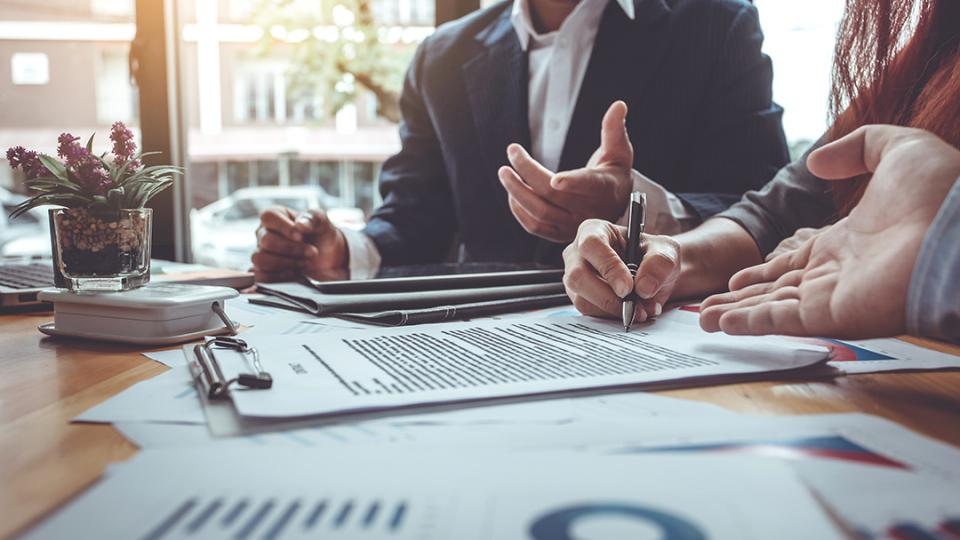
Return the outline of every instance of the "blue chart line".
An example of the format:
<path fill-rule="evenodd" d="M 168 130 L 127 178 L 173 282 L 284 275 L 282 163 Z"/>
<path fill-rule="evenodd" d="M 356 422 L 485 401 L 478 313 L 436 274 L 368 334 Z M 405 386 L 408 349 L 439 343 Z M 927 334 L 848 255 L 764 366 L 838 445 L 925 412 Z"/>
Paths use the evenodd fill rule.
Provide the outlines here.
<path fill-rule="evenodd" d="M 300 501 L 293 501 L 268 531 L 263 538 L 266 540 L 275 540 L 281 533 L 293 516 L 299 509 L 300 505 Z"/>
<path fill-rule="evenodd" d="M 249 504 L 248 500 L 244 499 L 236 503 L 232 509 L 226 514 L 221 522 L 221 526 L 225 528 L 230 526 L 244 511 Z"/>
<path fill-rule="evenodd" d="M 407 506 L 405 502 L 402 502 L 397 505 L 392 518 L 390 522 L 389 527 L 391 531 L 395 531 L 399 529 L 402 525 L 403 520 L 407 510 Z"/>
<path fill-rule="evenodd" d="M 272 509 L 275 501 L 269 500 L 262 504 L 255 514 L 249 519 L 243 527 L 234 537 L 238 540 L 242 540 L 250 536 L 253 532 L 269 513 Z"/>
<path fill-rule="evenodd" d="M 349 500 L 344 503 L 342 507 L 333 524 L 334 528 L 341 528 L 344 524 L 350 515 L 353 509 L 354 504 L 352 500 Z"/>
<path fill-rule="evenodd" d="M 144 540 L 158 540 L 171 530 L 174 526 L 198 504 L 196 499 L 189 499 L 183 503 L 168 516 L 158 525 L 144 537 Z"/>
<path fill-rule="evenodd" d="M 637 521 L 659 529 L 659 537 L 668 540 L 707 540 L 707 535 L 700 528 L 686 519 L 668 512 L 629 503 L 605 502 L 572 505 L 552 510 L 540 516 L 530 525 L 529 534 L 535 540 L 569 540 L 574 537 L 573 532 L 578 521 L 597 516 L 616 516 Z"/>
<path fill-rule="evenodd" d="M 380 505 L 379 501 L 374 501 L 370 506 L 363 520 L 363 527 L 368 528 L 372 525 L 379 511 Z"/>
<path fill-rule="evenodd" d="M 312 529 L 313 527 L 319 520 L 324 513 L 327 507 L 327 501 L 322 501 L 317 503 L 313 510 L 309 515 L 307 519 L 304 524 L 304 529 Z"/>
<path fill-rule="evenodd" d="M 216 499 L 207 505 L 187 526 L 187 531 L 189 534 L 193 534 L 197 532 L 223 504 L 223 499 Z"/>

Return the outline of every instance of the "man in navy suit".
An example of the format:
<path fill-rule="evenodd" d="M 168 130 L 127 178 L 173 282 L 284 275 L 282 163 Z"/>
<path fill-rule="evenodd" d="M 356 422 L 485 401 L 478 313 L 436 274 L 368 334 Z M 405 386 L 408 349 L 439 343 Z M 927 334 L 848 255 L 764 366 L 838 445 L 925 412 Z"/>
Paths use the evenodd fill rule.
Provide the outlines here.
<path fill-rule="evenodd" d="M 560 263 L 562 250 L 585 218 L 619 219 L 632 189 L 648 193 L 650 233 L 667 234 L 689 229 L 738 200 L 744 192 L 761 187 L 789 160 L 781 124 L 782 110 L 771 101 L 771 61 L 761 53 L 762 36 L 755 7 L 743 0 L 511 0 L 441 27 L 419 47 L 407 74 L 400 102 L 402 150 L 384 163 L 379 184 L 384 201 L 361 232 L 337 229 L 319 212 L 298 215 L 285 208 L 272 208 L 263 214 L 254 266 L 260 280 L 283 280 L 345 268 L 359 274 L 382 266 L 444 262 L 454 253 L 459 261 Z"/>

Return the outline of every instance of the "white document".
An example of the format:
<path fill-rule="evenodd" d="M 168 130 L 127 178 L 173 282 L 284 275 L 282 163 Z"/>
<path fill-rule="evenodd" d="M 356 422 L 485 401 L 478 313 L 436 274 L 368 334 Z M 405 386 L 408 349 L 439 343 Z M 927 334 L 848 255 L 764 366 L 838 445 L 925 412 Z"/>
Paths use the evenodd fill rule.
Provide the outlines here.
<path fill-rule="evenodd" d="M 773 337 L 737 337 L 693 331 L 686 325 L 664 320 L 625 333 L 619 323 L 590 318 L 531 317 L 517 319 L 430 325 L 407 328 L 346 331 L 331 335 L 251 336 L 248 342 L 257 348 L 265 370 L 272 374 L 274 384 L 272 390 L 234 391 L 231 396 L 239 414 L 252 417 L 284 417 L 339 413 L 632 385 L 661 383 L 684 384 L 717 380 L 722 377 L 783 371 L 816 365 L 825 359 L 826 349 Z M 227 377 L 250 370 L 249 358 L 223 349 L 215 353 Z"/>
<path fill-rule="evenodd" d="M 214 437 L 206 425 L 141 422 L 119 422 L 112 425 L 134 444 L 143 449 L 172 448 L 195 448 L 203 446 L 212 446 L 223 449 L 234 448 L 292 447 L 322 449 L 339 449 L 364 447 L 377 448 L 389 444 L 414 442 L 417 429 L 374 421 L 318 426 L 276 431 L 268 431 L 243 436 L 227 437 Z"/>
<path fill-rule="evenodd" d="M 893 338 L 847 341 L 820 339 L 807 342 L 823 345 L 831 349 L 830 365 L 848 374 L 869 373 L 889 371 L 914 370 L 959 369 L 960 365 L 960 356 L 953 355 L 918 346 L 905 341 Z"/>
<path fill-rule="evenodd" d="M 332 452 L 271 448 L 223 451 L 144 451 L 128 463 L 112 467 L 106 478 L 25 535 L 25 539 L 91 538 L 209 539 L 374 538 L 458 540 L 550 540 L 576 537 L 602 539 L 642 538 L 760 540 L 797 540 L 842 538 L 809 493 L 783 464 L 722 457 L 696 459 L 658 456 L 600 458 L 554 453 L 526 456 L 464 452 L 458 454 L 394 453 L 386 460 L 381 452 L 342 451 Z"/>
<path fill-rule="evenodd" d="M 364 325 L 348 322 L 333 318 L 319 318 L 305 315 L 301 312 L 294 311 L 253 304 L 248 301 L 249 297 L 262 295 L 244 295 L 226 301 L 226 311 L 231 318 L 242 325 L 250 327 L 243 331 L 243 335 L 260 334 L 269 334 L 282 335 L 294 333 L 318 333 L 333 329 L 362 329 Z"/>
<path fill-rule="evenodd" d="M 184 358 L 181 347 L 170 350 L 153 352 L 141 353 L 146 357 L 169 367 L 181 367 L 184 363 Z"/>
<path fill-rule="evenodd" d="M 318 424 L 293 428 L 270 423 L 271 431 L 259 431 L 245 435 L 241 425 L 239 429 L 215 425 L 219 417 L 210 414 L 210 429 L 205 425 L 167 424 L 140 422 L 122 422 L 113 424 L 126 437 L 141 448 L 152 448 L 209 444 L 240 446 L 280 445 L 284 446 L 319 447 L 416 441 L 418 432 L 441 427 L 468 430 L 481 426 L 567 425 L 593 421 L 610 422 L 614 421 L 631 422 L 646 418 L 708 417 L 733 416 L 733 413 L 714 405 L 638 392 L 633 393 L 531 401 L 504 405 L 478 406 L 440 412 L 429 412 L 389 417 L 379 420 Z M 458 430 L 444 431 L 450 437 L 457 439 Z"/>
<path fill-rule="evenodd" d="M 866 539 L 881 538 L 931 540 L 946 540 L 960 537 L 960 484 L 944 482 L 943 478 L 901 471 L 862 467 L 858 476 L 854 480 L 847 476 L 840 481 L 831 473 L 818 474 L 813 470 L 805 472 L 804 482 L 814 489 L 844 523 L 857 537 Z"/>
<path fill-rule="evenodd" d="M 242 295 L 239 297 L 226 300 L 225 308 L 228 314 L 234 321 L 247 326 L 253 326 L 262 321 L 272 319 L 283 319 L 289 321 L 296 321 L 304 318 L 302 313 L 297 313 L 290 311 L 270 308 L 251 303 L 247 300 L 251 295 Z"/>
<path fill-rule="evenodd" d="M 200 424 L 205 423 L 205 417 L 188 369 L 182 362 L 183 354 L 174 350 L 180 355 L 181 363 L 156 377 L 138 383 L 115 396 L 89 409 L 73 420 L 80 422 L 111 423 L 124 421 L 145 422 L 194 423 Z"/>
<path fill-rule="evenodd" d="M 924 473 L 960 483 L 960 449 L 919 434 L 889 420 L 864 413 L 788 416 L 760 416 L 734 415 L 711 418 L 686 417 L 638 420 L 631 422 L 611 422 L 593 421 L 569 426 L 535 425 L 519 427 L 501 426 L 492 430 L 477 426 L 458 434 L 456 439 L 448 437 L 440 427 L 417 433 L 416 444 L 506 449 L 512 451 L 558 449 L 580 450 L 599 453 L 638 454 L 669 452 L 690 453 L 720 452 L 772 457 L 789 461 L 801 470 L 808 466 L 818 468 L 851 465 L 866 465 L 893 470 Z"/>
<path fill-rule="evenodd" d="M 794 337 L 789 339 L 808 344 L 821 346 L 830 350 L 828 365 L 846 374 L 854 374 L 912 370 L 960 369 L 960 356 L 944 353 L 923 347 L 895 338 L 889 338 L 862 340 L 842 340 L 822 338 L 804 338 Z M 676 309 L 662 315 L 660 320 L 666 320 L 676 324 L 686 324 L 693 331 L 699 329 L 699 314 L 684 309 Z"/>

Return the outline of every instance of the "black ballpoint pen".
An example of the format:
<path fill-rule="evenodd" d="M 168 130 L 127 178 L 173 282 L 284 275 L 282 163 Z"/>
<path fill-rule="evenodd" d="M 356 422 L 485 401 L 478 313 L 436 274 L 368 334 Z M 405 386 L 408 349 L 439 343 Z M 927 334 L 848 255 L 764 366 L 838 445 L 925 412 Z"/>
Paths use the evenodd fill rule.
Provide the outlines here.
<path fill-rule="evenodd" d="M 635 283 L 636 273 L 644 255 L 642 243 L 642 236 L 645 224 L 646 194 L 639 192 L 632 192 L 630 199 L 630 206 L 628 215 L 627 236 L 627 248 L 624 261 L 632 277 L 631 284 Z M 626 333 L 633 324 L 636 316 L 636 303 L 637 299 L 635 290 L 631 289 L 630 293 L 623 298 L 622 311 L 622 321 Z"/>

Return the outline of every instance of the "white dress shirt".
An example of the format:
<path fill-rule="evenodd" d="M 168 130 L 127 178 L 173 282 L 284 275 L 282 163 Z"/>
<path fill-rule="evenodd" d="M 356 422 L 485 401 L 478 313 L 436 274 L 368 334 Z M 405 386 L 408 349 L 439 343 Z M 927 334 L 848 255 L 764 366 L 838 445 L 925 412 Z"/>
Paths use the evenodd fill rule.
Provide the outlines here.
<path fill-rule="evenodd" d="M 569 126 L 592 52 L 595 40 L 603 14 L 611 0 L 582 0 L 564 21 L 558 30 L 543 34 L 537 32 L 530 11 L 529 0 L 514 0 L 511 16 L 511 20 L 523 50 L 527 52 L 529 70 L 528 93 L 529 97 L 528 116 L 531 138 L 531 155 L 551 171 L 556 171 L 559 166 Z M 647 231 L 658 234 L 675 234 L 696 226 L 699 222 L 678 197 L 655 182 L 633 171 L 634 189 L 647 193 Z M 360 232 L 344 230 L 349 251 L 351 276 L 355 278 L 376 272 L 382 262 L 377 247 L 371 239 Z M 635 17 L 633 0 L 615 0 L 630 19 Z"/>

